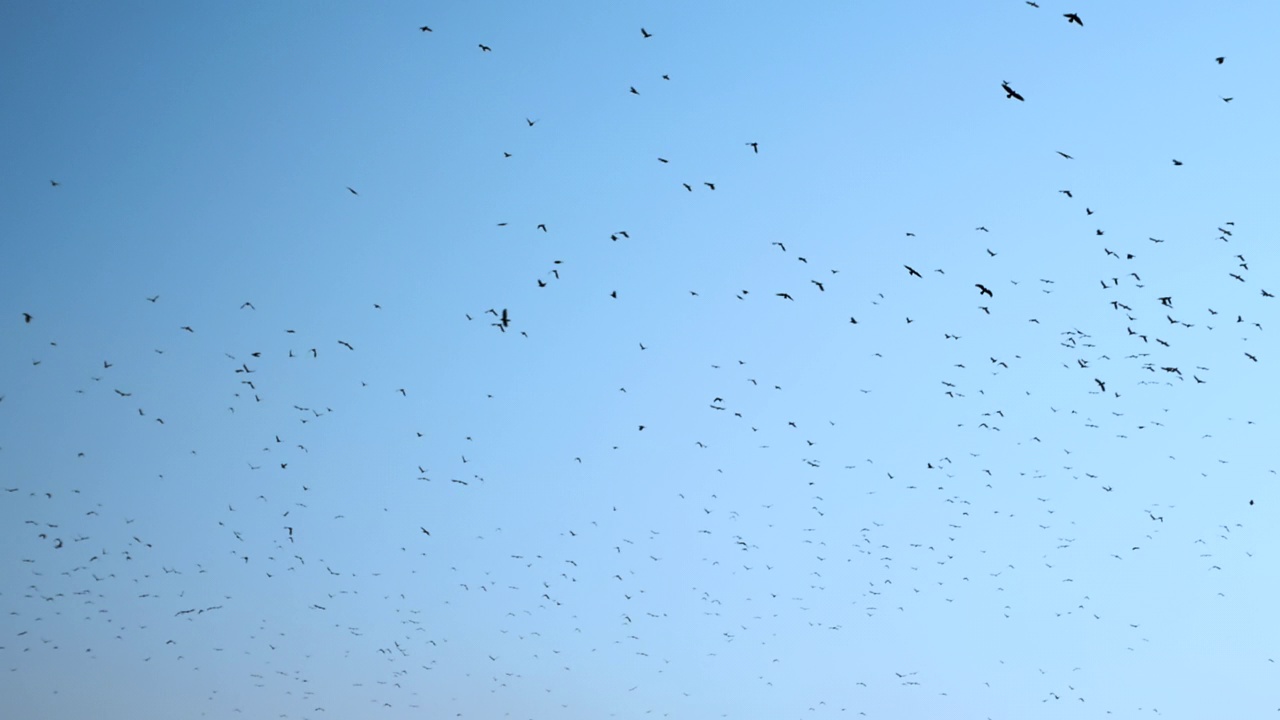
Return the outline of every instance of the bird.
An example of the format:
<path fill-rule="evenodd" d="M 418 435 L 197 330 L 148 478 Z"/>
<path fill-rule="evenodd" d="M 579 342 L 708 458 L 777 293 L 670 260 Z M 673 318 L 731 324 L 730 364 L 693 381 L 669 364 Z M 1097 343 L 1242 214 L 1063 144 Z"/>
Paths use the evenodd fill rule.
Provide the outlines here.
<path fill-rule="evenodd" d="M 775 293 L 775 295 L 784 299 L 789 300 L 794 300 L 794 298 L 787 293 L 783 292 L 784 293 Z"/>
<path fill-rule="evenodd" d="M 1064 16 L 1068 20 L 1068 24 L 1074 23 L 1079 25 L 1083 28 L 1083 23 L 1078 14 L 1074 13 L 1065 13 Z"/>
<path fill-rule="evenodd" d="M 641 27 L 640 30 L 642 34 L 642 37 L 647 39 L 652 37 L 652 34 L 648 32 L 645 28 Z"/>
<path fill-rule="evenodd" d="M 1060 151 L 1054 151 L 1058 154 L 1064 158 L 1069 160 L 1074 158 L 1070 155 Z"/>
<path fill-rule="evenodd" d="M 345 188 L 353 195 L 359 196 L 358 192 L 349 186 Z"/>
<path fill-rule="evenodd" d="M 433 32 L 432 28 L 428 26 L 424 25 L 425 26 L 420 26 L 419 29 L 422 32 Z"/>
<path fill-rule="evenodd" d="M 1099 379 L 1095 378 L 1094 382 L 1099 386 L 1102 392 L 1105 392 L 1106 390 L 1105 382 Z"/>
<path fill-rule="evenodd" d="M 1215 58 L 1216 63 L 1220 65 L 1224 63 L 1225 62 L 1225 58 L 1224 56 L 1220 56 Z"/>
<path fill-rule="evenodd" d="M 1183 164 L 1184 163 L 1176 159 L 1173 159 L 1172 162 L 1174 166 L 1182 166 Z"/>
<path fill-rule="evenodd" d="M 746 145 L 751 147 L 754 153 L 758 154 L 758 142 L 747 142 Z"/>
<path fill-rule="evenodd" d="M 714 191 L 715 187 L 714 183 L 706 182 L 702 183 L 707 186 L 710 190 Z"/>
<path fill-rule="evenodd" d="M 527 124 L 529 127 L 533 127 L 538 121 L 527 118 L 526 119 Z"/>
<path fill-rule="evenodd" d="M 22 315 L 26 324 L 30 324 L 33 320 L 33 316 L 29 313 L 23 312 Z"/>
<path fill-rule="evenodd" d="M 1011 98 L 1022 101 L 1026 100 L 1023 96 L 1011 88 L 1007 81 L 1002 81 L 1002 87 L 1007 94 L 1007 99 Z"/>
<path fill-rule="evenodd" d="M 349 343 L 345 341 L 341 340 L 336 341 L 342 345 L 353 351 L 354 350 L 353 346 Z"/>
<path fill-rule="evenodd" d="M 637 95 L 639 95 L 638 91 L 633 87 L 635 86 L 630 86 L 629 89 L 630 94 Z"/>
<path fill-rule="evenodd" d="M 50 183 L 51 187 L 57 187 L 61 184 L 60 183 L 54 180 L 50 180 Z"/>
<path fill-rule="evenodd" d="M 483 52 L 491 52 L 491 48 L 490 47 L 483 44 L 479 44 L 478 46 L 482 51 Z"/>
<path fill-rule="evenodd" d="M 975 285 L 980 291 L 980 294 L 986 295 L 993 298 L 993 292 L 982 284 L 979 283 Z"/>
<path fill-rule="evenodd" d="M 503 328 L 509 327 L 510 321 L 508 313 L 508 309 L 504 308 L 501 313 L 500 322 Z"/>
<path fill-rule="evenodd" d="M 904 264 L 904 268 L 908 269 L 909 275 L 920 278 L 924 277 L 920 273 L 910 266 Z"/>

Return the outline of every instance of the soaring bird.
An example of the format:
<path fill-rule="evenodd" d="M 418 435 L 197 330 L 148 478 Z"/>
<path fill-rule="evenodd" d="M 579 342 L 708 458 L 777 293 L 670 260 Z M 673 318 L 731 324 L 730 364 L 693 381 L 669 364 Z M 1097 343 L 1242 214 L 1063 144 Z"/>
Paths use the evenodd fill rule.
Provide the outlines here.
<path fill-rule="evenodd" d="M 54 180 L 50 180 L 51 187 L 56 187 L 60 185 L 60 183 Z"/>
<path fill-rule="evenodd" d="M 652 34 L 648 32 L 643 26 L 640 30 L 643 38 L 648 38 L 652 37 Z"/>
<path fill-rule="evenodd" d="M 634 95 L 639 95 L 638 91 L 632 86 L 629 86 L 629 92 Z"/>
<path fill-rule="evenodd" d="M 1083 23 L 1078 14 L 1074 13 L 1067 13 L 1063 15 L 1068 19 L 1068 24 L 1074 23 L 1079 25 L 1083 28 Z"/>
<path fill-rule="evenodd" d="M 914 276 L 920 278 L 924 277 L 920 273 L 913 268 L 907 265 L 904 265 L 904 268 L 906 268 L 911 276 Z"/>
<path fill-rule="evenodd" d="M 1176 159 L 1172 159 L 1172 163 L 1176 166 L 1182 166 L 1183 164 L 1184 163 Z"/>
<path fill-rule="evenodd" d="M 1067 154 L 1060 151 L 1054 151 L 1061 156 L 1066 159 L 1073 159 L 1073 157 L 1072 156 Z"/>
<path fill-rule="evenodd" d="M 500 321 L 503 327 L 509 327 L 510 319 L 508 313 L 508 309 L 504 308 L 501 315 Z"/>
<path fill-rule="evenodd" d="M 432 28 L 428 27 L 430 26 L 420 26 L 419 28 L 421 32 L 433 32 Z"/>
<path fill-rule="evenodd" d="M 356 195 L 358 196 L 359 194 L 357 191 L 352 188 L 348 186 L 346 188 L 351 194 Z"/>
<path fill-rule="evenodd" d="M 794 298 L 787 293 L 776 293 L 776 296 L 789 300 L 794 300 Z"/>
<path fill-rule="evenodd" d="M 1095 382 L 1100 388 L 1103 393 L 1106 390 L 1104 381 L 1095 378 Z"/>
<path fill-rule="evenodd" d="M 483 52 L 491 52 L 491 48 L 490 47 L 483 44 L 479 44 L 478 46 L 482 51 Z"/>
<path fill-rule="evenodd" d="M 1007 98 L 1012 98 L 1021 101 L 1025 101 L 1024 97 L 1011 88 L 1007 81 L 1002 81 L 1002 87 L 1007 94 Z"/>
<path fill-rule="evenodd" d="M 983 284 L 979 283 L 974 285 L 980 290 L 980 295 L 984 294 L 988 296 L 993 297 L 993 293 L 986 287 Z"/>
<path fill-rule="evenodd" d="M 745 144 L 751 147 L 752 147 L 754 153 L 758 154 L 758 143 L 756 142 L 749 142 Z"/>

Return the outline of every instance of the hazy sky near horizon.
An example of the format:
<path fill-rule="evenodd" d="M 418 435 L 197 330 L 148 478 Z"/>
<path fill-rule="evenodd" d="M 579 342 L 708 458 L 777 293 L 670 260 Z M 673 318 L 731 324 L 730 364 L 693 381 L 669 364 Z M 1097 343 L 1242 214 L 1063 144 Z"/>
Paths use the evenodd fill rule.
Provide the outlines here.
<path fill-rule="evenodd" d="M 1280 6 L 1266 3 L 1002 3 L 223 3 L 10 3 L 0 8 L 0 168 L 0 695 L 14 717 L 148 717 L 877 718 L 1257 717 L 1280 708 L 1273 584 L 1279 552 L 1274 378 L 1279 220 L 1275 217 Z"/>

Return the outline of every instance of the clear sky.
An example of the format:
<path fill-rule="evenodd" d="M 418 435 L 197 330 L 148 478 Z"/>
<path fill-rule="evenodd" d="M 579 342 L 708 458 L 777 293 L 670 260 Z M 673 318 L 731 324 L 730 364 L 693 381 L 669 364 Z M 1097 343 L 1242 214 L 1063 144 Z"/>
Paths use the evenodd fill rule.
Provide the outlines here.
<path fill-rule="evenodd" d="M 1274 580 L 1280 546 L 1275 448 L 1276 190 L 1280 4 L 1270 3 L 999 2 L 7 3 L 0 7 L 0 691 L 7 717 L 570 718 L 942 718 L 1263 717 L 1280 707 Z"/>

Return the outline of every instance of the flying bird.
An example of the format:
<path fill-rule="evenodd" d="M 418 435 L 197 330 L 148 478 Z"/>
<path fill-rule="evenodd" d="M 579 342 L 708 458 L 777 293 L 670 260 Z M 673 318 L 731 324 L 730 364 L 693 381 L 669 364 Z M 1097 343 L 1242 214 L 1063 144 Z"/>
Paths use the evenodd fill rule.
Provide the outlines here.
<path fill-rule="evenodd" d="M 1225 57 L 1221 56 L 1215 58 L 1216 63 L 1220 65 L 1224 63 L 1225 59 Z"/>
<path fill-rule="evenodd" d="M 482 51 L 483 52 L 491 52 L 491 48 L 490 47 L 483 44 L 479 44 L 478 46 Z"/>
<path fill-rule="evenodd" d="M 24 320 L 25 324 L 30 324 L 33 318 L 31 314 L 25 312 L 22 313 Z"/>
<path fill-rule="evenodd" d="M 1007 94 L 1007 99 L 1009 98 L 1016 99 L 1020 101 L 1025 101 L 1024 97 L 1011 88 L 1007 81 L 1002 81 L 1002 87 Z"/>
<path fill-rule="evenodd" d="M 349 186 L 345 187 L 351 194 L 359 196 L 358 195 L 360 194 L 358 192 Z"/>
<path fill-rule="evenodd" d="M 1061 156 L 1066 159 L 1075 159 L 1070 155 L 1060 151 L 1054 151 Z"/>
<path fill-rule="evenodd" d="M 754 153 L 758 154 L 758 143 L 756 142 L 749 142 L 745 144 L 751 147 L 752 147 Z"/>
<path fill-rule="evenodd" d="M 1067 13 L 1063 16 L 1068 19 L 1068 24 L 1074 23 L 1079 25 L 1083 28 L 1083 23 L 1078 14 L 1074 13 Z"/>
<path fill-rule="evenodd" d="M 422 32 L 433 32 L 432 28 L 428 27 L 430 26 L 420 26 L 419 29 Z"/>
<path fill-rule="evenodd" d="M 993 298 L 993 293 L 986 287 L 983 284 L 979 283 L 975 285 L 980 291 L 980 295 L 986 295 Z"/>
<path fill-rule="evenodd" d="M 913 268 L 907 265 L 903 265 L 908 271 L 910 275 L 920 278 L 924 277 L 920 273 Z"/>
<path fill-rule="evenodd" d="M 652 34 L 648 32 L 643 26 L 640 30 L 642 34 L 642 37 L 647 39 L 648 38 L 652 37 Z"/>

